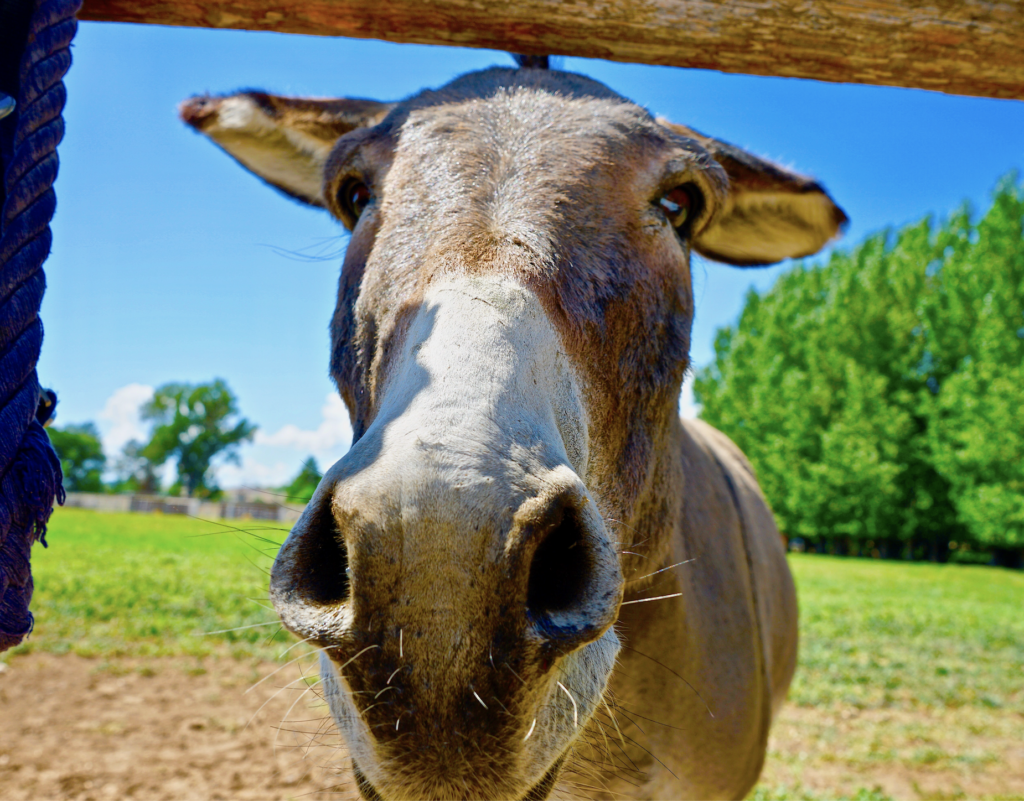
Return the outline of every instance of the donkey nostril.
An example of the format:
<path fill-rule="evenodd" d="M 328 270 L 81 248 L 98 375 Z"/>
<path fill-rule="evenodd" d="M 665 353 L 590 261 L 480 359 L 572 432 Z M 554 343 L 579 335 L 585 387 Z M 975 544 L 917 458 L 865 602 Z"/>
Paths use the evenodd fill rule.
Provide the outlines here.
<path fill-rule="evenodd" d="M 318 513 L 307 530 L 296 565 L 302 576 L 302 589 L 308 603 L 319 605 L 334 605 L 345 601 L 349 594 L 349 575 L 347 551 L 343 536 L 333 515 L 328 508 Z"/>
<path fill-rule="evenodd" d="M 570 611 L 583 603 L 591 581 L 592 568 L 590 549 L 576 511 L 571 507 L 562 507 L 559 519 L 548 529 L 533 556 L 529 574 L 527 594 L 527 607 L 533 618 Z"/>

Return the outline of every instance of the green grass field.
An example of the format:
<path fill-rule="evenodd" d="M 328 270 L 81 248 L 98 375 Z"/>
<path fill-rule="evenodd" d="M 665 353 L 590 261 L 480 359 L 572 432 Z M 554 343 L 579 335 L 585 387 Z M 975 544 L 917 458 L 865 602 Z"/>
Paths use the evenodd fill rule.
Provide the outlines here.
<path fill-rule="evenodd" d="M 792 703 L 816 707 L 840 703 L 860 709 L 883 708 L 1006 708 L 1024 716 L 1024 573 L 980 566 L 942 565 L 795 555 L 789 559 L 798 585 L 801 615 L 800 665 L 789 697 Z"/>
<path fill-rule="evenodd" d="M 76 509 L 57 509 L 53 515 L 47 537 L 49 548 L 34 547 L 32 557 L 35 591 L 32 606 L 37 625 L 29 640 L 9 654 L 41 650 L 56 653 L 70 652 L 89 657 L 160 656 L 186 655 L 200 657 L 221 652 L 236 656 L 275 659 L 293 638 L 279 628 L 267 597 L 268 571 L 288 528 L 262 522 L 207 522 L 175 516 L 100 513 Z M 209 633 L 246 626 L 252 627 L 221 634 Z"/>
<path fill-rule="evenodd" d="M 1020 769 L 1024 747 L 1024 573 L 978 566 L 891 562 L 793 554 L 789 560 L 797 581 L 801 614 L 799 666 L 788 698 L 795 708 L 785 708 L 777 723 L 763 782 L 752 797 L 757 801 L 822 801 L 835 798 L 880 801 L 890 797 L 876 789 L 880 777 L 887 777 L 886 785 L 906 788 L 895 796 L 924 799 L 1024 799 L 1024 775 Z M 846 795 L 820 793 L 821 784 L 832 775 L 836 786 L 859 789 Z M 800 779 L 805 775 L 816 778 L 817 792 L 801 792 Z"/>
<path fill-rule="evenodd" d="M 790 696 L 797 733 L 816 742 L 817 758 L 858 774 L 910 765 L 955 776 L 1000 768 L 1001 752 L 984 744 L 1000 737 L 1024 741 L 1024 573 L 984 567 L 899 563 L 793 554 L 790 559 L 801 601 L 801 660 Z M 267 571 L 286 529 L 259 523 L 225 524 L 174 517 L 103 514 L 64 508 L 55 512 L 48 536 L 50 549 L 34 548 L 36 630 L 27 643 L 0 658 L 38 650 L 103 658 L 231 655 L 238 658 L 275 659 L 293 640 L 279 629 L 266 598 Z M 780 766 L 752 796 L 760 800 L 848 798 L 876 801 L 887 798 L 868 781 L 853 792 L 826 794 L 801 789 L 804 754 L 794 754 L 778 746 L 768 762 Z M 885 725 L 836 734 L 829 724 L 800 719 L 801 712 L 885 721 Z M 918 792 L 918 798 L 962 798 L 963 791 L 941 795 Z M 1001 793 L 986 797 L 1020 797 Z"/>

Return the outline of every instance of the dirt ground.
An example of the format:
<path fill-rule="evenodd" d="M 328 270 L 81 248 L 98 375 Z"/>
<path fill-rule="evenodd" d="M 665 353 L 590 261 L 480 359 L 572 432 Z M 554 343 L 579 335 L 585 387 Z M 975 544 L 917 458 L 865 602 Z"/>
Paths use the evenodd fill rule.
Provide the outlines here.
<path fill-rule="evenodd" d="M 327 711 L 310 692 L 299 698 L 304 685 L 297 665 L 291 665 L 247 692 L 252 685 L 281 666 L 273 663 L 255 664 L 228 659 L 208 660 L 169 659 L 127 660 L 105 663 L 69 655 L 34 654 L 15 658 L 0 675 L 0 800 L 13 801 L 44 799 L 174 799 L 347 799 L 359 797 L 351 783 L 339 787 L 330 765 L 344 755 L 333 732 L 327 725 Z M 306 672 L 315 676 L 315 661 L 306 659 Z"/>
<path fill-rule="evenodd" d="M 0 798 L 9 801 L 28 799 L 348 799 L 358 797 L 350 783 L 339 785 L 336 770 L 345 765 L 345 754 L 328 722 L 326 710 L 310 692 L 294 664 L 245 692 L 280 666 L 270 663 L 255 665 L 228 659 L 119 660 L 107 663 L 66 655 L 35 654 L 16 658 L 0 674 Z M 876 787 L 898 799 L 932 799 L 992 796 L 1024 798 L 1024 720 L 1016 713 L 973 713 L 965 710 L 913 713 L 845 710 L 821 712 L 789 706 L 776 723 L 764 776 L 766 784 L 834 795 Z M 309 659 L 305 672 L 316 672 Z"/>

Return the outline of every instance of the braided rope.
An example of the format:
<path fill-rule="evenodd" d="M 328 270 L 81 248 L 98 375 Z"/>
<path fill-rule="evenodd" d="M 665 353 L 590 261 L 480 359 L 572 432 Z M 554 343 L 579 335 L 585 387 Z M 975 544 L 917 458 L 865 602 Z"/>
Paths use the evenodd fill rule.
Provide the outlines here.
<path fill-rule="evenodd" d="M 58 167 L 56 149 L 64 133 L 62 114 L 66 95 L 62 79 L 71 63 L 69 46 L 77 27 L 75 16 L 82 0 L 35 0 L 19 71 L 16 115 L 3 122 L 13 126 L 13 135 L 0 139 L 0 162 L 3 166 L 4 203 L 0 216 L 0 652 L 17 644 L 32 631 L 33 619 L 28 607 L 33 588 L 29 559 L 32 543 L 43 538 L 55 497 L 62 503 L 64 498 L 59 461 L 37 416 L 41 395 L 35 369 L 44 333 L 38 313 L 46 283 L 42 266 L 50 250 L 52 237 L 49 225 L 57 202 L 52 186 Z"/>

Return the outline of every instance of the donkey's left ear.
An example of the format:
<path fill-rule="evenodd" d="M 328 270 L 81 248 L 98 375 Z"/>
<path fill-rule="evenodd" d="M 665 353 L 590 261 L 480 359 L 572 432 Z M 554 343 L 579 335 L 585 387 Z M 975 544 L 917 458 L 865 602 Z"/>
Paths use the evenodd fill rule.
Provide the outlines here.
<path fill-rule="evenodd" d="M 184 101 L 178 109 L 182 120 L 208 137 L 246 168 L 265 181 L 294 199 L 315 206 L 326 206 L 322 194 L 323 171 L 328 155 L 339 138 L 354 129 L 377 125 L 394 105 L 365 99 L 313 99 L 280 97 L 256 91 L 246 91 L 237 94 L 216 97 L 200 96 Z"/>
<path fill-rule="evenodd" d="M 730 184 L 728 196 L 709 225 L 695 236 L 692 246 L 705 257 L 739 266 L 763 266 L 786 259 L 812 255 L 844 230 L 849 218 L 817 182 L 760 159 L 741 149 L 704 135 L 684 126 L 660 120 L 661 124 L 673 132 L 699 142 L 726 171 Z"/>

